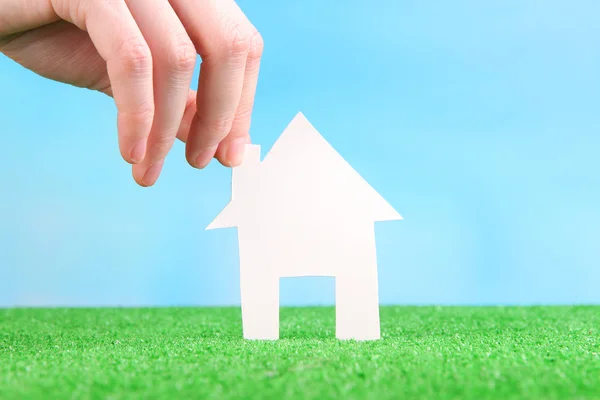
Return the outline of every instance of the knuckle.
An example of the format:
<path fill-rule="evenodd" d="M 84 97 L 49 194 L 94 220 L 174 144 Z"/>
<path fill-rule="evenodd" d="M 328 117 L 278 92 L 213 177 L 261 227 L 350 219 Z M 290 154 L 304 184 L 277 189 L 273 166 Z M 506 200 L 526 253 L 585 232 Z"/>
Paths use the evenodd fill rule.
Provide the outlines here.
<path fill-rule="evenodd" d="M 194 70 L 196 62 L 196 50 L 191 40 L 186 36 L 180 36 L 175 39 L 171 47 L 168 63 L 171 68 L 177 71 L 186 72 L 190 72 Z"/>
<path fill-rule="evenodd" d="M 251 43 L 249 51 L 249 58 L 253 59 L 257 59 L 261 58 L 264 50 L 264 41 L 262 35 L 258 31 L 254 31 L 252 36 Z"/>
<path fill-rule="evenodd" d="M 166 156 L 171 149 L 174 143 L 174 137 L 170 136 L 162 136 L 153 141 L 151 147 L 151 153 L 158 158 L 162 158 Z"/>
<path fill-rule="evenodd" d="M 235 119 L 236 123 L 241 122 L 249 121 L 251 117 L 253 111 L 252 106 L 240 106 L 240 107 L 236 114 Z"/>
<path fill-rule="evenodd" d="M 153 122 L 155 110 L 153 105 L 149 105 L 138 110 L 129 112 L 120 112 L 120 118 L 126 120 L 129 125 L 135 127 L 146 126 L 150 126 Z"/>
<path fill-rule="evenodd" d="M 132 72 L 145 72 L 152 69 L 152 56 L 148 45 L 136 39 L 124 41 L 122 48 L 122 52 L 121 50 L 123 64 L 126 70 Z"/>
<path fill-rule="evenodd" d="M 227 56 L 234 56 L 247 53 L 250 49 L 252 39 L 252 35 L 247 32 L 239 23 L 232 21 L 225 25 L 224 31 L 222 36 L 223 46 L 222 46 Z"/>
<path fill-rule="evenodd" d="M 233 123 L 233 118 L 228 116 L 219 116 L 207 119 L 200 120 L 201 125 L 203 125 L 205 131 L 207 132 L 209 137 L 213 137 L 219 139 L 225 136 L 230 130 Z"/>

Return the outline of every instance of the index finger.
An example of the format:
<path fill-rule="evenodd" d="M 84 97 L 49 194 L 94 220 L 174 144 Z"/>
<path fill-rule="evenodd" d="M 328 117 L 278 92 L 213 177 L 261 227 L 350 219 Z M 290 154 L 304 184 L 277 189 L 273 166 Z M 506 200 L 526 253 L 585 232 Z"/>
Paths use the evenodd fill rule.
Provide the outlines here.
<path fill-rule="evenodd" d="M 101 57 L 106 61 L 112 92 L 118 111 L 118 126 L 120 150 L 124 159 L 131 163 L 137 163 L 143 160 L 146 150 L 146 144 L 154 118 L 153 73 L 151 52 L 124 0 L 104 1 L 73 0 L 61 2 L 61 7 L 55 7 L 55 11 L 61 18 L 74 24 L 87 32 Z"/>

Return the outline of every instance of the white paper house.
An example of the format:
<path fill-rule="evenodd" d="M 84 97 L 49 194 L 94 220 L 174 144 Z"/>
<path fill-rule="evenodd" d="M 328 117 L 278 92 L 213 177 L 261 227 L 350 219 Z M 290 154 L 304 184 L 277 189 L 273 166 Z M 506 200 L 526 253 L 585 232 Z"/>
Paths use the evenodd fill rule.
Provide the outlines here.
<path fill-rule="evenodd" d="M 340 339 L 372 340 L 380 338 L 377 267 L 374 222 L 403 219 L 400 215 L 351 167 L 300 113 L 290 123 L 261 163 L 260 146 L 248 144 L 242 165 L 233 169 L 231 201 L 206 229 L 238 227 L 243 334 L 246 339 L 277 339 L 279 335 L 279 281 L 281 277 L 326 276 L 335 277 L 336 325 L 336 337 Z"/>

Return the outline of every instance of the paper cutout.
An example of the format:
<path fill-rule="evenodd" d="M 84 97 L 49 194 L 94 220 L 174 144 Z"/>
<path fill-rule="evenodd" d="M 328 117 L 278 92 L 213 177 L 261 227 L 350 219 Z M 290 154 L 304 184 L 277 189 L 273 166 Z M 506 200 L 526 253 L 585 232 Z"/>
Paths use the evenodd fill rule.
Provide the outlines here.
<path fill-rule="evenodd" d="M 335 277 L 336 287 L 336 337 L 340 339 L 375 340 L 380 338 L 378 286 L 374 222 L 403 219 L 335 150 L 306 119 L 300 112 L 286 128 L 262 162 L 260 160 L 260 145 L 247 145 L 243 163 L 232 171 L 232 200 L 206 229 L 238 227 L 243 334 L 245 339 L 274 340 L 279 338 L 279 281 L 281 277 L 324 276 Z"/>

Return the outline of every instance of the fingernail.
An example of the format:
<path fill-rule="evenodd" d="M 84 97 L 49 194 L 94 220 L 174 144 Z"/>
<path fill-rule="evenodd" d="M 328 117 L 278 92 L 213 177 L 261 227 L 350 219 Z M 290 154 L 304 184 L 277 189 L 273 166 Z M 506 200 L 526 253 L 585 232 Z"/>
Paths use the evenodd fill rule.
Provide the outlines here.
<path fill-rule="evenodd" d="M 197 168 L 201 169 L 207 166 L 210 162 L 214 156 L 218 146 L 216 145 L 207 148 L 198 154 L 194 160 L 194 166 Z"/>
<path fill-rule="evenodd" d="M 137 164 L 143 161 L 144 157 L 145 157 L 147 140 L 148 139 L 144 138 L 137 142 L 134 146 L 132 150 L 130 155 L 130 159 L 132 163 Z"/>
<path fill-rule="evenodd" d="M 157 181 L 162 169 L 165 160 L 162 160 L 150 166 L 147 170 L 141 182 L 142 186 L 147 186 L 145 187 L 151 186 Z"/>
<path fill-rule="evenodd" d="M 243 161 L 244 154 L 247 141 L 245 138 L 238 138 L 229 143 L 227 150 L 226 159 L 227 164 L 231 167 L 235 167 L 240 165 Z"/>

